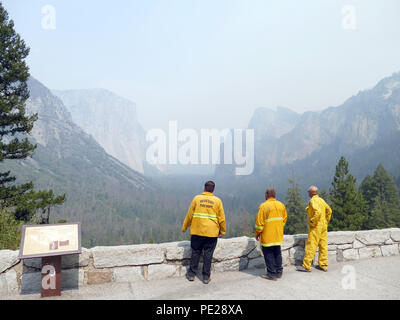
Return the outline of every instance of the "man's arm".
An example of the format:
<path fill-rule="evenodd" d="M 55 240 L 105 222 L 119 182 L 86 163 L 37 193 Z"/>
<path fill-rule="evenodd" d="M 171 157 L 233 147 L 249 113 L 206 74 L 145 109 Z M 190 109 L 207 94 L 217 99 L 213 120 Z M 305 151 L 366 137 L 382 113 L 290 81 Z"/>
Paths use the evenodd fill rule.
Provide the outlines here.
<path fill-rule="evenodd" d="M 257 215 L 255 225 L 255 237 L 258 242 L 260 235 L 262 232 L 264 228 L 264 214 L 262 206 L 260 204 Z"/>
<path fill-rule="evenodd" d="M 287 221 L 287 211 L 285 205 L 283 205 L 283 225 L 285 225 Z"/>
<path fill-rule="evenodd" d="M 326 202 L 326 210 L 325 208 L 326 212 L 326 217 L 328 224 L 330 220 L 331 220 L 332 210 L 328 204 Z"/>
<path fill-rule="evenodd" d="M 186 216 L 182 226 L 182 232 L 184 232 L 188 229 L 187 228 L 191 226 L 191 224 L 195 208 L 196 204 L 195 198 L 194 198 L 189 208 Z"/>
<path fill-rule="evenodd" d="M 311 213 L 311 215 L 309 221 L 310 221 L 310 225 L 311 227 L 315 227 L 317 224 L 320 218 L 320 213 L 317 207 L 317 204 L 311 199 L 309 203 L 308 211 L 309 209 Z"/>
<path fill-rule="evenodd" d="M 222 201 L 220 202 L 218 218 L 219 226 L 220 230 L 219 231 L 219 237 L 221 237 L 226 234 L 226 224 L 225 215 L 223 207 Z"/>

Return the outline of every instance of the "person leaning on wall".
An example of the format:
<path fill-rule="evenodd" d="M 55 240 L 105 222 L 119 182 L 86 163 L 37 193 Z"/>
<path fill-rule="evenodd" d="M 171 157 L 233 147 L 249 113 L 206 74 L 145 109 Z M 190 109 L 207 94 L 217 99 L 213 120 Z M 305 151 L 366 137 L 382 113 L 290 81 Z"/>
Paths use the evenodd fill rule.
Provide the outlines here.
<path fill-rule="evenodd" d="M 212 180 L 205 183 L 204 192 L 199 195 L 195 196 L 188 210 L 186 217 L 182 226 L 182 232 L 185 232 L 190 226 L 191 242 L 191 247 L 192 251 L 189 269 L 186 276 L 189 281 L 194 281 L 197 271 L 201 253 L 204 251 L 203 256 L 203 267 L 202 271 L 203 279 L 203 283 L 208 284 L 211 280 L 210 276 L 211 272 L 211 264 L 214 251 L 217 244 L 218 237 L 222 237 L 226 232 L 226 224 L 224 211 L 222 201 L 213 194 L 215 188 L 215 184 Z"/>

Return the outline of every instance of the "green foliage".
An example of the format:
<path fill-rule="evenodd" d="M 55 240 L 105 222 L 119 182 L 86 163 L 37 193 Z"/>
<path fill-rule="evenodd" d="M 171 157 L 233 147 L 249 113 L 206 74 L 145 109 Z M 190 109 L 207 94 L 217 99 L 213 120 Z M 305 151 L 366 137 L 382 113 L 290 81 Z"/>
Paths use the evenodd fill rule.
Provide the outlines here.
<path fill-rule="evenodd" d="M 0 2 L 0 115 L 0 161 L 7 159 L 23 159 L 32 154 L 35 148 L 26 137 L 24 138 L 17 135 L 29 133 L 32 130 L 34 122 L 37 118 L 37 113 L 29 117 L 25 115 L 25 102 L 29 97 L 29 93 L 27 85 L 29 74 L 28 66 L 26 65 L 25 60 L 29 53 L 29 49 L 25 43 L 15 31 L 13 21 L 8 19 L 8 15 Z"/>
<path fill-rule="evenodd" d="M 16 250 L 19 246 L 21 237 L 21 233 L 23 222 L 16 220 L 13 214 L 9 213 L 5 210 L 0 210 L 0 250 L 7 249 Z"/>
<path fill-rule="evenodd" d="M 322 189 L 319 193 L 319 197 L 325 200 L 326 203 L 330 206 L 331 206 L 330 196 L 327 190 L 326 189 Z"/>
<path fill-rule="evenodd" d="M 287 222 L 285 226 L 285 234 L 292 234 L 307 233 L 307 213 L 305 209 L 305 206 L 302 200 L 301 190 L 294 178 L 288 179 L 290 186 L 287 192 L 285 199 L 286 206 L 288 217 Z"/>
<path fill-rule="evenodd" d="M 331 221 L 329 225 L 330 230 L 360 230 L 364 223 L 367 207 L 364 199 L 361 193 L 358 192 L 356 186 L 356 179 L 349 173 L 348 164 L 345 158 L 341 157 L 336 167 L 336 171 L 333 180 L 329 198 L 331 203 L 331 207 L 333 212 Z"/>
<path fill-rule="evenodd" d="M 365 229 L 395 227 L 400 225 L 400 197 L 396 185 L 385 169 L 382 164 L 379 164 L 372 177 L 367 175 L 360 186 L 360 190 L 364 197 L 368 206 L 368 216 L 364 226 Z"/>
<path fill-rule="evenodd" d="M 36 148 L 36 145 L 31 144 L 26 135 L 30 133 L 37 118 L 37 114 L 26 116 L 25 103 L 29 96 L 27 81 L 29 77 L 29 70 L 25 60 L 29 53 L 29 49 L 21 38 L 14 30 L 14 22 L 10 20 L 6 11 L 0 2 L 0 161 L 23 159 L 31 156 Z M 16 220 L 29 221 L 38 209 L 50 213 L 50 206 L 65 202 L 65 195 L 54 197 L 52 190 L 46 191 L 33 191 L 34 186 L 32 182 L 19 185 L 15 185 L 16 178 L 10 175 L 10 171 L 0 172 L 0 209 L 8 208 L 13 209 Z M 46 214 L 44 218 L 40 217 L 40 223 L 47 223 Z"/>
<path fill-rule="evenodd" d="M 35 219 L 38 224 L 49 224 L 50 214 L 50 209 L 51 207 L 59 204 L 63 204 L 66 198 L 65 194 L 60 196 L 54 196 L 53 190 L 44 191 L 46 190 L 35 191 L 31 189 L 28 193 L 23 194 L 21 198 L 17 199 L 16 203 L 16 207 L 15 214 L 16 218 L 21 220 L 28 221 L 35 215 Z"/>

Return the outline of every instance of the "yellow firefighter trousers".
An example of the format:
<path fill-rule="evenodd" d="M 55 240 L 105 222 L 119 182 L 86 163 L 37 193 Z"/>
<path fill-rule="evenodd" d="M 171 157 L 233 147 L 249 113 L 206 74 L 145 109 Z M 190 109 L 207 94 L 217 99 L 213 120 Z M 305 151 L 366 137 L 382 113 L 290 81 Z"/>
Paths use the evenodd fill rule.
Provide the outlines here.
<path fill-rule="evenodd" d="M 328 267 L 328 253 L 327 230 L 327 225 L 324 223 L 319 223 L 318 225 L 312 228 L 309 228 L 309 234 L 306 242 L 305 249 L 305 256 L 303 262 L 303 267 L 311 271 L 311 265 L 317 249 L 318 247 L 319 251 L 318 265 L 326 271 Z"/>

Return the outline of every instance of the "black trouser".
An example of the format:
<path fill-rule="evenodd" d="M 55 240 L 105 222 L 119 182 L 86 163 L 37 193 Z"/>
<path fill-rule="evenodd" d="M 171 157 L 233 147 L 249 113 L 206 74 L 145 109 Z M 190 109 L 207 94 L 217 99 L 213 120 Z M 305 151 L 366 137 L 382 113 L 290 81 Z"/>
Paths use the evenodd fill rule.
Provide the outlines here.
<path fill-rule="evenodd" d="M 188 273 L 189 275 L 194 276 L 197 272 L 199 262 L 202 251 L 204 251 L 203 256 L 203 268 L 202 272 L 203 276 L 210 277 L 211 269 L 211 264 L 213 255 L 217 242 L 218 237 L 208 237 L 195 235 L 191 235 L 191 245 L 192 253 L 190 263 L 190 267 Z"/>
<path fill-rule="evenodd" d="M 267 268 L 267 274 L 272 277 L 278 277 L 282 274 L 283 270 L 282 263 L 281 246 L 272 246 L 268 247 L 262 247 L 262 249 L 265 261 Z"/>

